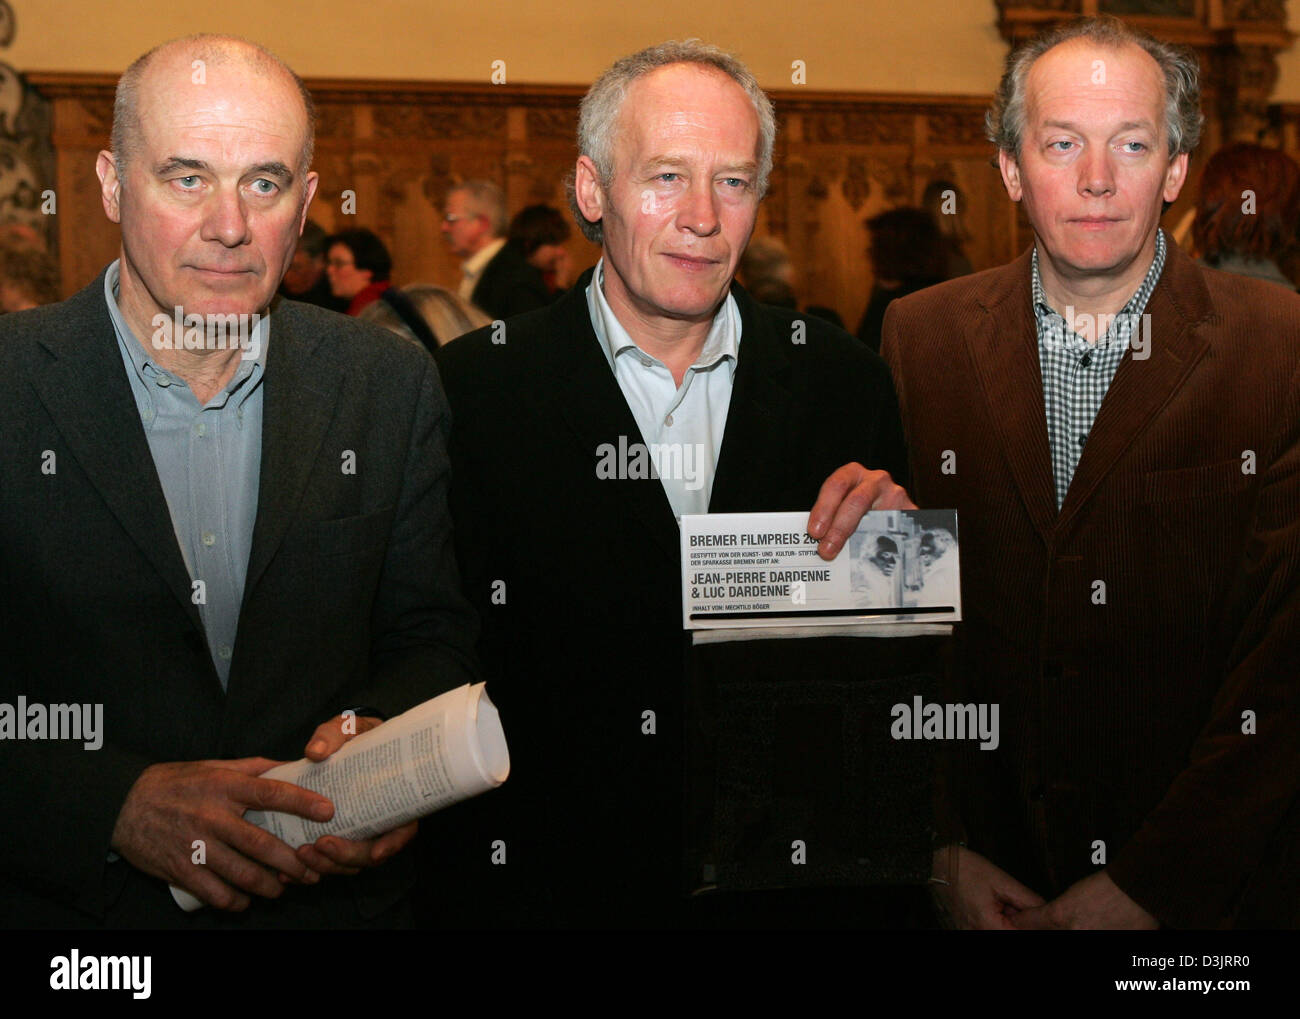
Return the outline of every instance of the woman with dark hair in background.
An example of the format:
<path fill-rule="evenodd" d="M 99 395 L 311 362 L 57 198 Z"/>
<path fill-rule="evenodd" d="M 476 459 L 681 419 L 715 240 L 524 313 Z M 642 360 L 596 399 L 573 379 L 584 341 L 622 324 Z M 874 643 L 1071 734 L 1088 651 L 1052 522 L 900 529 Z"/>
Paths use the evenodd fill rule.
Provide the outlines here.
<path fill-rule="evenodd" d="M 1220 150 L 1208 160 L 1201 175 L 1193 236 L 1202 261 L 1213 268 L 1270 281 L 1294 290 L 1296 283 L 1281 271 L 1280 262 L 1295 251 L 1300 220 L 1300 166 L 1280 151 L 1246 143 L 1235 143 Z"/>
<path fill-rule="evenodd" d="M 337 233 L 328 238 L 326 267 L 331 289 L 335 297 L 349 299 L 347 314 L 355 317 L 368 305 L 375 301 L 390 287 L 391 257 L 384 243 L 374 232 L 364 228 L 354 228 Z"/>
<path fill-rule="evenodd" d="M 542 272 L 543 279 L 553 299 L 568 288 L 569 266 L 568 252 L 563 246 L 569 239 L 571 231 L 568 221 L 559 210 L 544 204 L 525 207 L 511 221 L 508 231 L 508 242 L 532 265 Z"/>
<path fill-rule="evenodd" d="M 871 236 L 868 252 L 874 280 L 872 294 L 857 331 L 857 337 L 879 354 L 885 309 L 892 300 L 944 281 L 947 267 L 947 252 L 938 227 L 930 213 L 921 208 L 901 207 L 883 212 L 867 221 Z"/>
<path fill-rule="evenodd" d="M 961 207 L 964 203 L 964 197 L 955 183 L 945 179 L 939 179 L 928 182 L 922 197 L 921 206 L 931 215 L 939 231 L 945 259 L 945 280 L 973 273 L 973 266 L 964 249 L 964 244 L 969 238 L 962 215 Z"/>

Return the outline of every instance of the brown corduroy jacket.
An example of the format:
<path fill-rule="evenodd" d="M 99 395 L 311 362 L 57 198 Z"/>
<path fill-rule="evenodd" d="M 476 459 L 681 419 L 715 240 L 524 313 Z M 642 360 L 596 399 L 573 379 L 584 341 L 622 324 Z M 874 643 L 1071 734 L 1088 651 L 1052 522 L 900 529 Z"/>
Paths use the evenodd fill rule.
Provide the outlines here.
<path fill-rule="evenodd" d="M 1030 252 L 1006 266 L 945 283 L 896 301 L 886 316 L 883 351 L 894 375 L 912 462 L 913 496 L 921 507 L 957 507 L 965 621 L 959 626 L 952 698 L 1000 704 L 1001 741 L 996 751 L 956 745 L 946 783 L 948 803 L 968 845 L 1049 899 L 1102 866 L 1122 890 L 1167 926 L 1300 925 L 1300 298 L 1276 286 L 1199 267 L 1171 242 L 1163 272 L 1148 304 L 1150 340 L 1145 359 L 1127 351 L 1090 432 L 1062 509 L 1056 509 L 1032 302 Z"/>

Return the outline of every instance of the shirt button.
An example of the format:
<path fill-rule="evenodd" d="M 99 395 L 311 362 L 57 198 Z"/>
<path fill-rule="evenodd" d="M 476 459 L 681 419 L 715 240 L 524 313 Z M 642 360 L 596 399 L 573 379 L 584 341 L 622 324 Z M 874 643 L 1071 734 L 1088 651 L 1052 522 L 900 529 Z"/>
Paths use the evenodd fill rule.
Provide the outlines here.
<path fill-rule="evenodd" d="M 672 426 L 674 422 L 673 414 L 669 414 L 665 420 L 665 426 Z"/>
<path fill-rule="evenodd" d="M 215 543 L 215 535 L 209 531 L 202 532 L 201 541 L 205 546 L 210 547 Z"/>
<path fill-rule="evenodd" d="M 165 389 L 171 385 L 171 380 L 165 376 L 159 376 L 156 381 L 158 386 Z"/>
<path fill-rule="evenodd" d="M 145 409 L 142 413 L 142 418 L 146 423 L 152 420 L 154 416 L 154 412 L 150 409 Z"/>
<path fill-rule="evenodd" d="M 204 437 L 206 434 L 206 427 L 204 423 L 198 423 L 195 428 L 195 434 L 199 437 Z"/>
<path fill-rule="evenodd" d="M 1077 442 L 1080 447 L 1084 446 L 1086 439 L 1086 434 L 1082 434 L 1077 437 Z"/>
<path fill-rule="evenodd" d="M 223 644 L 218 647 L 218 656 L 224 660 L 229 660 L 232 655 L 232 648 L 228 645 Z"/>
<path fill-rule="evenodd" d="M 1090 367 L 1092 360 L 1092 352 L 1087 352 L 1080 361 L 1080 366 L 1084 368 Z"/>

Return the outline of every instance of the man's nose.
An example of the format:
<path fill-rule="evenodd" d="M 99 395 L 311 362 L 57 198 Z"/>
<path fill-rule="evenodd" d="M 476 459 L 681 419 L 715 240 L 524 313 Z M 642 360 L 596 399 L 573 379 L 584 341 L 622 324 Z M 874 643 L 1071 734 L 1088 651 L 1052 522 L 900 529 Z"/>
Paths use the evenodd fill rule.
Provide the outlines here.
<path fill-rule="evenodd" d="M 1096 196 L 1113 193 L 1115 189 L 1114 170 L 1109 151 L 1105 149 L 1092 149 L 1084 153 L 1078 165 L 1079 175 L 1079 191 L 1080 195 Z"/>
<path fill-rule="evenodd" d="M 720 223 L 717 208 L 717 199 L 711 179 L 697 180 L 693 181 L 679 208 L 678 221 L 679 228 L 687 230 L 700 236 L 709 236 L 719 231 Z"/>
<path fill-rule="evenodd" d="M 204 240 L 216 240 L 228 247 L 235 247 L 248 242 L 249 236 L 247 211 L 237 190 L 220 189 L 210 200 L 201 235 Z"/>

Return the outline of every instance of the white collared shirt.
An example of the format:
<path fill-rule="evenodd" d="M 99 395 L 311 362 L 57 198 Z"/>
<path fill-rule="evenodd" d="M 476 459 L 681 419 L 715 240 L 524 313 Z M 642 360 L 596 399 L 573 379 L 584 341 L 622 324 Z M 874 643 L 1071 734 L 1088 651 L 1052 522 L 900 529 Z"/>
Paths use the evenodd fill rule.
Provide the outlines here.
<path fill-rule="evenodd" d="M 730 292 L 716 313 L 698 359 L 686 370 L 679 388 L 666 364 L 641 350 L 615 316 L 604 295 L 603 257 L 598 263 L 586 293 L 593 328 L 637 425 L 675 515 L 707 513 L 727 417 L 742 330 L 738 306 Z M 628 436 L 626 445 L 631 446 L 639 437 Z"/>
<path fill-rule="evenodd" d="M 507 243 L 506 238 L 497 238 L 462 263 L 462 279 L 458 291 L 459 296 L 470 302 L 474 290 L 481 277 L 483 271 L 489 263 Z"/>

